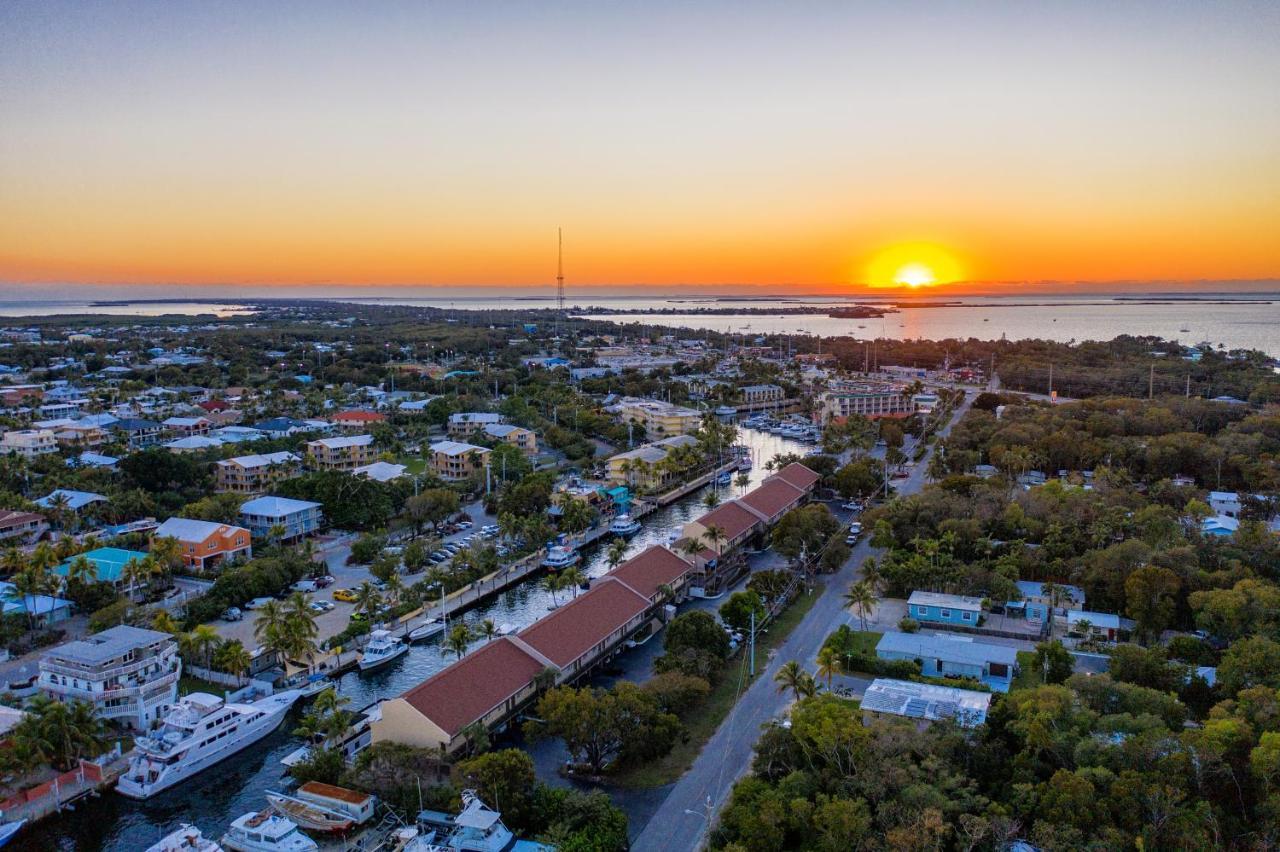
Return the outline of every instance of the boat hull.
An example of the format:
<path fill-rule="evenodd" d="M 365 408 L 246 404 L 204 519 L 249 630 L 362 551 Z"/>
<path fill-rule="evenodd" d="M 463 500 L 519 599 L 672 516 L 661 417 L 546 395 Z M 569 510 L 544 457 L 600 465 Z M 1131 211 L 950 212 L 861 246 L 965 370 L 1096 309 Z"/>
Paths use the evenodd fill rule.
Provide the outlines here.
<path fill-rule="evenodd" d="M 365 658 L 362 656 L 358 664 L 360 671 L 371 671 L 386 665 L 406 654 L 409 650 L 407 645 L 401 644 L 395 652 L 386 656 L 382 656 L 370 662 L 366 662 Z"/>
<path fill-rule="evenodd" d="M 355 824 L 355 820 L 351 817 L 328 810 L 279 793 L 267 793 L 267 800 L 274 808 L 304 830 L 313 832 L 338 834 L 350 830 Z"/>

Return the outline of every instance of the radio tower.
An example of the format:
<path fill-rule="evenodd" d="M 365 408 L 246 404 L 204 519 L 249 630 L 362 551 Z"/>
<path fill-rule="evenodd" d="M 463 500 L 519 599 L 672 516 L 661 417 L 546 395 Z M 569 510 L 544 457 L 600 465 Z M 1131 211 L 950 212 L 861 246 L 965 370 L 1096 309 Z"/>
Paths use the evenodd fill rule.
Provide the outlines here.
<path fill-rule="evenodd" d="M 557 284 L 557 308 L 559 313 L 563 315 L 565 308 L 565 297 L 563 267 L 563 252 L 562 229 L 558 228 L 558 253 L 557 276 L 556 280 Z"/>

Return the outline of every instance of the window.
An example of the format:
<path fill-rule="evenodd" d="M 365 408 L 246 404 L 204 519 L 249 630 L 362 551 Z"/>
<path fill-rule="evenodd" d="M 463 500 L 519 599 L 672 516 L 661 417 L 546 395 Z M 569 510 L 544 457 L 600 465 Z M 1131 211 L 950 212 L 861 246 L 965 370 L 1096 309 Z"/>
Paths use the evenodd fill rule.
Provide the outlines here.
<path fill-rule="evenodd" d="M 964 611 L 962 614 L 962 620 L 967 621 L 972 621 L 972 613 L 968 611 Z"/>
<path fill-rule="evenodd" d="M 923 616 L 927 616 L 929 613 L 929 606 L 918 606 L 917 608 L 919 615 Z"/>
<path fill-rule="evenodd" d="M 944 618 L 951 618 L 951 610 L 943 608 L 940 611 L 940 617 Z"/>

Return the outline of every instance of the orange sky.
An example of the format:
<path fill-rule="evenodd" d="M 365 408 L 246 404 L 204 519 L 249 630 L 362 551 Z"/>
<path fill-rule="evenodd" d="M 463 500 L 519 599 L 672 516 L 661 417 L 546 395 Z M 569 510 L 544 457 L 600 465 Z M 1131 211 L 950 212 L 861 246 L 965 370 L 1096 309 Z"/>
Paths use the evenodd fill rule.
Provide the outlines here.
<path fill-rule="evenodd" d="M 1280 77 L 1276 7 L 1228 3 L 1208 22 L 1181 5 L 1137 3 L 1119 10 L 1011 10 L 996 4 L 914 15 L 895 4 L 815 6 L 812 16 L 787 15 L 778 6 L 654 6 L 645 12 L 566 4 L 506 14 L 391 4 L 370 15 L 327 4 L 210 10 L 131 2 L 110 15 L 72 3 L 49 15 L 46 4 L 15 2 L 0 14 L 0 180 L 0 282 L 545 285 L 554 277 L 555 228 L 564 227 L 568 278 L 576 286 L 742 284 L 833 291 L 859 286 L 883 251 L 910 242 L 940 247 L 960 277 L 974 281 L 1212 281 L 1280 278 L 1280 115 L 1273 86 Z"/>

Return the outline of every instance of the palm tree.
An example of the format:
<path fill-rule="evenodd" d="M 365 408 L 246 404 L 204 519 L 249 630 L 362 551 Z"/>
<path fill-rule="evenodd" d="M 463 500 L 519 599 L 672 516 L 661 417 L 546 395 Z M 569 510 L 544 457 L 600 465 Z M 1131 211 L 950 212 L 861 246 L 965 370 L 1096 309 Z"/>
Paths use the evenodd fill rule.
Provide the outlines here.
<path fill-rule="evenodd" d="M 372 621 L 382 604 L 382 597 L 377 588 L 366 580 L 356 589 L 356 600 L 353 608 L 354 612 L 364 612 Z"/>
<path fill-rule="evenodd" d="M 405 587 L 403 579 L 399 573 L 392 573 L 386 580 L 386 590 L 392 606 L 398 605 Z"/>
<path fill-rule="evenodd" d="M 827 686 L 831 687 L 833 677 L 841 671 L 839 656 L 834 647 L 824 646 L 820 651 L 817 657 L 817 676 L 826 680 Z"/>
<path fill-rule="evenodd" d="M 801 696 L 803 681 L 808 675 L 794 659 L 784 664 L 775 675 L 774 680 L 778 685 L 778 692 L 782 693 L 791 690 L 798 701 Z"/>
<path fill-rule="evenodd" d="M 584 582 L 584 577 L 580 571 L 576 568 L 571 567 L 564 570 L 560 573 L 560 578 L 561 588 L 571 589 L 574 598 L 576 598 L 580 585 Z"/>
<path fill-rule="evenodd" d="M 685 539 L 681 542 L 679 548 L 683 554 L 691 558 L 695 557 L 702 552 L 705 546 L 700 536 L 694 536 Z"/>
<path fill-rule="evenodd" d="M 6 576 L 11 576 L 16 574 L 24 568 L 26 563 L 25 558 L 21 551 L 15 546 L 11 546 L 5 550 L 2 556 L 0 556 L 0 571 Z"/>
<path fill-rule="evenodd" d="M 796 695 L 797 699 L 813 697 L 817 693 L 818 687 L 816 680 L 809 672 L 802 672 L 797 687 Z"/>
<path fill-rule="evenodd" d="M 168 611 L 164 610 L 157 610 L 152 618 L 152 629 L 170 634 L 175 636 L 179 631 L 179 627 Z"/>
<path fill-rule="evenodd" d="M 869 557 L 863 561 L 861 571 L 863 580 L 868 586 L 872 590 L 873 594 L 877 592 L 883 578 L 878 561 L 873 557 Z"/>
<path fill-rule="evenodd" d="M 82 554 L 69 561 L 67 566 L 66 583 L 79 582 L 86 585 L 97 581 L 97 565 Z"/>
<path fill-rule="evenodd" d="M 707 492 L 702 501 L 705 506 L 710 509 L 713 509 L 720 504 L 720 498 L 716 490 L 712 490 Z"/>
<path fill-rule="evenodd" d="M 609 546 L 606 552 L 606 562 L 610 570 L 615 569 L 624 559 L 628 548 L 628 544 L 626 540 L 622 538 L 616 538 Z"/>
<path fill-rule="evenodd" d="M 199 661 L 203 668 L 209 668 L 212 656 L 222 641 L 211 625 L 201 624 L 185 637 L 187 649 L 191 657 Z"/>
<path fill-rule="evenodd" d="M 31 564 L 12 578 L 12 582 L 16 591 L 23 597 L 25 611 L 27 616 L 29 629 L 35 629 L 37 614 L 37 607 L 36 598 L 45 595 L 52 590 L 50 578 L 45 570 Z"/>
<path fill-rule="evenodd" d="M 479 631 L 486 641 L 491 641 L 496 635 L 497 631 L 497 627 L 491 619 L 486 619 L 481 622 Z"/>
<path fill-rule="evenodd" d="M 214 664 L 219 668 L 236 677 L 238 686 L 242 681 L 244 674 L 252 664 L 252 656 L 239 640 L 231 640 L 222 644 L 213 655 Z"/>
<path fill-rule="evenodd" d="M 35 548 L 30 555 L 27 561 L 30 566 L 36 568 L 46 571 L 52 570 L 58 563 L 57 557 L 53 549 L 47 541 L 41 541 Z"/>
<path fill-rule="evenodd" d="M 548 574 L 544 579 L 542 584 L 545 590 L 551 594 L 553 601 L 553 606 L 558 606 L 558 602 L 557 593 L 565 587 L 562 575 L 558 574 Z"/>
<path fill-rule="evenodd" d="M 254 637 L 265 645 L 269 646 L 277 643 L 284 628 L 287 617 L 287 612 L 281 604 L 274 600 L 269 600 L 261 606 L 255 619 L 254 630 Z"/>
<path fill-rule="evenodd" d="M 181 567 L 183 560 L 183 551 L 182 544 L 175 538 L 171 536 L 161 536 L 153 539 L 149 548 L 149 552 L 160 573 L 167 575 Z"/>
<path fill-rule="evenodd" d="M 727 537 L 724 528 L 714 524 L 705 527 L 705 534 L 711 548 L 718 554 L 723 554 L 720 543 L 726 541 Z"/>
<path fill-rule="evenodd" d="M 127 596 L 132 599 L 138 585 L 149 577 L 151 569 L 142 561 L 135 557 L 129 559 L 122 568 L 121 575 L 121 580 L 125 583 Z"/>
<path fill-rule="evenodd" d="M 671 585 L 665 584 L 661 584 L 656 588 L 657 601 L 660 606 L 671 602 L 675 597 L 675 592 Z"/>
<path fill-rule="evenodd" d="M 748 474 L 744 472 L 745 473 L 739 473 L 735 479 L 735 485 L 739 488 L 740 493 L 745 492 L 745 489 L 750 485 L 750 478 Z"/>
<path fill-rule="evenodd" d="M 460 659 L 465 655 L 467 648 L 473 637 L 469 627 L 463 623 L 459 623 L 453 627 L 443 643 L 446 648 L 456 654 L 457 658 Z"/>
<path fill-rule="evenodd" d="M 854 584 L 842 598 L 846 606 L 854 608 L 859 616 L 862 630 L 866 631 L 866 614 L 875 604 L 875 595 L 867 581 L 863 580 Z"/>
<path fill-rule="evenodd" d="M 282 524 L 277 523 L 270 526 L 266 533 L 266 537 L 269 543 L 274 545 L 279 543 L 287 533 L 287 528 Z"/>
<path fill-rule="evenodd" d="M 11 737 L 16 749 L 59 769 L 69 769 L 82 758 L 93 758 L 105 750 L 105 723 L 96 714 L 92 705 L 87 702 L 76 700 L 65 704 L 43 695 L 39 695 L 31 700 L 28 713 L 13 730 Z"/>
<path fill-rule="evenodd" d="M 560 672 L 554 666 L 546 666 L 534 675 L 533 684 L 536 691 L 540 693 L 544 692 L 554 686 Z"/>

